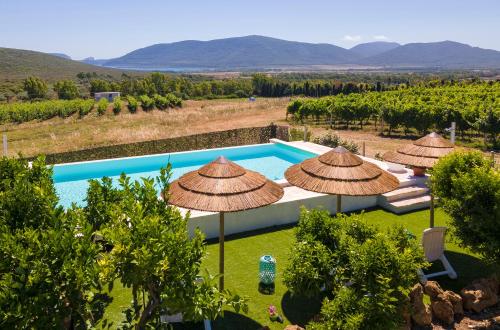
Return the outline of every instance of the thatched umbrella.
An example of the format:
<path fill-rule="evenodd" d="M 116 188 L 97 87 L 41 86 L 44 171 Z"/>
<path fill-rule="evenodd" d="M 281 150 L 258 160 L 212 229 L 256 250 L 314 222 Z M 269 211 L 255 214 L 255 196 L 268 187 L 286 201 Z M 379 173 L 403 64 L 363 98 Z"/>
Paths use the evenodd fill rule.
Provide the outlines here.
<path fill-rule="evenodd" d="M 257 208 L 274 203 L 283 197 L 284 192 L 281 186 L 256 172 L 248 170 L 220 156 L 215 160 L 199 169 L 186 174 L 171 183 L 168 200 L 169 204 L 189 209 L 205 211 L 220 212 L 220 221 L 219 238 L 220 249 L 219 272 L 224 275 L 224 212 L 234 212 Z M 224 277 L 220 276 L 220 288 L 224 289 Z"/>
<path fill-rule="evenodd" d="M 453 151 L 454 145 L 450 142 L 434 132 L 433 132 L 417 140 L 410 144 L 405 145 L 397 150 L 396 152 L 388 152 L 384 154 L 382 158 L 386 161 L 406 165 L 413 167 L 415 175 L 424 175 L 425 169 L 432 168 L 439 158 Z"/>
<path fill-rule="evenodd" d="M 400 148 L 395 152 L 388 152 L 383 155 L 383 159 L 390 162 L 411 166 L 416 176 L 424 176 L 427 168 L 432 168 L 438 159 L 448 154 L 454 150 L 454 145 L 435 132 L 433 132 L 415 141 Z M 431 191 L 430 210 L 430 227 L 434 227 L 434 197 Z"/>
<path fill-rule="evenodd" d="M 303 189 L 320 193 L 333 194 L 337 195 L 337 212 L 341 212 L 341 195 L 356 196 L 366 196 L 382 194 L 396 189 L 399 185 L 399 181 L 396 177 L 381 169 L 377 165 L 365 161 L 358 156 L 353 154 L 343 147 L 339 146 L 320 156 L 308 159 L 287 169 L 285 176 L 289 183 Z"/>

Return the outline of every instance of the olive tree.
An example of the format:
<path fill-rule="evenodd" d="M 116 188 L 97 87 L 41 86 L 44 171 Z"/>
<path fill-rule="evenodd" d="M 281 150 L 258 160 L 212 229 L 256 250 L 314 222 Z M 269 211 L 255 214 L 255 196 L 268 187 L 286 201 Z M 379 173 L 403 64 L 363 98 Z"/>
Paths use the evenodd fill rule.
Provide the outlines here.
<path fill-rule="evenodd" d="M 71 80 L 64 80 L 58 82 L 54 84 L 53 88 L 54 90 L 57 94 L 59 99 L 63 99 L 68 100 L 75 99 L 79 97 L 79 92 L 77 87 L 75 83 Z"/>
<path fill-rule="evenodd" d="M 444 209 L 451 217 L 450 224 L 455 236 L 459 239 L 462 244 L 481 254 L 488 260 L 498 265 L 500 261 L 500 173 L 495 169 L 491 167 L 491 162 L 483 157 L 481 152 L 476 151 L 470 152 L 459 151 L 448 155 L 440 159 L 431 172 L 432 176 L 431 185 L 433 192 L 439 199 Z"/>
<path fill-rule="evenodd" d="M 23 82 L 23 87 L 24 89 L 27 93 L 29 99 L 42 99 L 46 97 L 47 96 L 48 88 L 46 83 L 42 80 L 40 78 L 31 76 L 31 77 L 26 78 Z"/>

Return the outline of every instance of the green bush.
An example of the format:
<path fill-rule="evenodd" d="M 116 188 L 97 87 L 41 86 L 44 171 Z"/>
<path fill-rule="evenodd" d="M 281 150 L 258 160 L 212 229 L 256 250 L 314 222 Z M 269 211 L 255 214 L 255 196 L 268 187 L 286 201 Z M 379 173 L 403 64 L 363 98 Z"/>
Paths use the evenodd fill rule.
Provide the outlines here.
<path fill-rule="evenodd" d="M 359 149 L 359 145 L 354 142 L 355 141 L 347 140 L 343 140 L 337 135 L 333 133 L 327 133 L 323 135 L 318 137 L 316 137 L 313 141 L 314 143 L 326 146 L 333 148 L 340 146 L 342 146 L 353 153 L 358 153 Z"/>
<path fill-rule="evenodd" d="M 139 95 L 139 100 L 140 100 L 143 111 L 148 111 L 152 110 L 155 106 L 155 100 L 146 95 L 141 95 L 140 97 Z"/>
<path fill-rule="evenodd" d="M 102 98 L 98 101 L 97 106 L 97 112 L 99 116 L 101 116 L 105 114 L 109 104 L 106 98 Z"/>
<path fill-rule="evenodd" d="M 169 100 L 165 97 L 158 94 L 155 94 L 154 97 L 153 97 L 156 108 L 160 110 L 164 110 L 168 108 L 170 105 Z"/>
<path fill-rule="evenodd" d="M 341 216 L 331 217 L 327 211 L 311 210 L 302 209 L 299 224 L 296 230 L 296 243 L 292 249 L 289 263 L 284 271 L 284 282 L 292 293 L 307 296 L 319 296 L 323 290 L 332 298 L 324 301 L 319 320 L 309 325 L 313 329 L 395 329 L 402 323 L 402 311 L 407 307 L 407 298 L 410 288 L 417 281 L 416 270 L 427 265 L 420 246 L 413 236 L 401 227 L 396 227 L 387 232 L 381 232 L 377 227 L 364 223 L 363 215 Z"/>
<path fill-rule="evenodd" d="M 120 98 L 118 97 L 116 97 L 113 102 L 113 112 L 116 116 L 117 115 L 121 112 L 122 108 L 122 102 Z"/>
<path fill-rule="evenodd" d="M 167 100 L 168 98 L 169 106 L 172 107 L 182 107 L 182 98 L 179 97 L 172 93 L 170 93 L 166 95 Z"/>
<path fill-rule="evenodd" d="M 495 264 L 500 266 L 500 173 L 495 169 L 491 167 L 491 162 L 485 158 L 481 152 L 476 151 L 472 152 L 456 152 L 441 158 L 431 171 L 431 187 L 433 192 L 439 199 L 444 209 L 451 217 L 450 224 L 455 236 L 460 240 L 461 244 L 470 248 Z"/>
<path fill-rule="evenodd" d="M 138 106 L 138 102 L 134 97 L 129 95 L 128 97 L 127 95 L 127 106 L 129 110 L 130 113 L 136 113 L 137 111 Z"/>

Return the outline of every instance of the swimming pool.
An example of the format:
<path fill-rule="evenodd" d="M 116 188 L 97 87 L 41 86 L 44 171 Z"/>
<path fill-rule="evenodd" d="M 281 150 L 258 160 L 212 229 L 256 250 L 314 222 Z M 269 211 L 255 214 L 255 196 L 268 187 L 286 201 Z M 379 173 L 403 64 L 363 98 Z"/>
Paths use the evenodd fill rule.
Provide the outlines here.
<path fill-rule="evenodd" d="M 55 165 L 53 177 L 57 193 L 60 199 L 60 204 L 67 209 L 73 202 L 81 206 L 85 205 L 85 198 L 89 179 L 101 178 L 105 176 L 112 178 L 115 185 L 121 173 L 125 173 L 133 180 L 137 180 L 143 177 L 154 177 L 158 175 L 161 167 L 165 167 L 169 161 L 172 165 L 172 179 L 176 179 L 187 172 L 194 170 L 222 155 L 247 169 L 259 172 L 272 180 L 278 180 L 283 179 L 285 170 L 290 166 L 317 155 L 312 153 L 286 145 L 278 143 L 264 144 L 195 151 L 173 153 L 113 159 Z"/>

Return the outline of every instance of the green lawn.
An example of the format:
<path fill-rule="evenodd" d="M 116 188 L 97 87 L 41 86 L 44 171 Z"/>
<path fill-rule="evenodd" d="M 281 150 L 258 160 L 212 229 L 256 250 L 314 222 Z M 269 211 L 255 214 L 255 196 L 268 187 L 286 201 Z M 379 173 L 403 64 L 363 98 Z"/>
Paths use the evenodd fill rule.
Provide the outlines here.
<path fill-rule="evenodd" d="M 310 318 L 319 312 L 321 304 L 321 299 L 309 300 L 299 297 L 292 297 L 282 282 L 282 272 L 287 262 L 290 249 L 294 241 L 294 228 L 275 228 L 241 235 L 226 237 L 225 250 L 225 284 L 227 288 L 236 293 L 249 297 L 249 313 L 245 315 L 230 312 L 226 312 L 223 318 L 216 320 L 213 324 L 213 329 L 249 329 L 254 330 L 266 325 L 273 329 L 283 329 L 286 324 L 294 324 L 305 325 Z M 447 242 L 447 257 L 460 277 L 456 280 L 451 280 L 446 277 L 436 278 L 444 288 L 457 291 L 475 278 L 489 274 L 490 270 L 473 254 L 459 247 L 449 236 Z M 423 229 L 429 225 L 429 210 L 424 210 L 399 216 L 379 209 L 365 212 L 364 219 L 383 228 L 396 224 L 402 224 L 420 239 Z M 278 276 L 275 293 L 271 295 L 265 295 L 258 292 L 258 263 L 260 256 L 270 254 L 276 258 Z M 120 311 L 128 306 L 131 299 L 130 291 L 116 283 L 112 293 L 113 298 L 106 312 L 105 318 L 117 325 L 123 319 Z M 207 254 L 203 264 L 214 275 L 218 269 L 218 242 L 209 242 L 207 249 Z M 273 323 L 268 320 L 267 308 L 271 304 L 275 305 L 286 320 L 284 324 Z M 448 216 L 440 209 L 436 209 L 435 226 L 445 225 Z M 433 265 L 434 270 L 440 268 L 440 265 Z"/>

